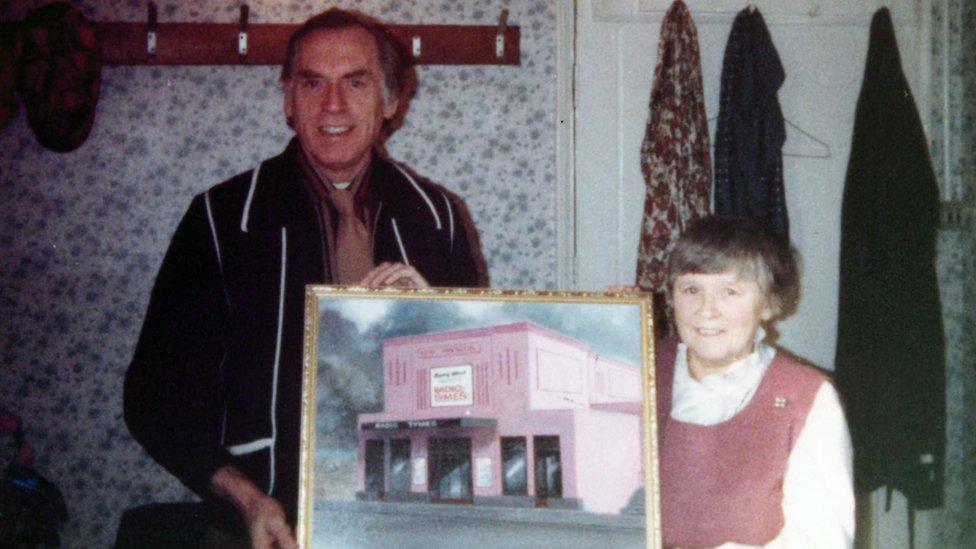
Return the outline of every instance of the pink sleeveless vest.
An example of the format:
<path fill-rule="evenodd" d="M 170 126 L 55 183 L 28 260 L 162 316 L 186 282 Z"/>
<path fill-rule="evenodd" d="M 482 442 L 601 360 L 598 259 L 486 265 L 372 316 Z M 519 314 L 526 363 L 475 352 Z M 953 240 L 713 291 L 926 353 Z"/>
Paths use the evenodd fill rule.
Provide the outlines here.
<path fill-rule="evenodd" d="M 711 426 L 700 426 L 670 419 L 672 381 L 677 345 L 673 340 L 658 344 L 657 374 L 662 523 L 665 545 L 683 547 L 712 547 L 728 542 L 751 545 L 762 545 L 774 539 L 783 528 L 782 491 L 787 462 L 794 443 L 802 429 L 817 392 L 828 376 L 779 350 L 749 404 L 730 420 Z"/>

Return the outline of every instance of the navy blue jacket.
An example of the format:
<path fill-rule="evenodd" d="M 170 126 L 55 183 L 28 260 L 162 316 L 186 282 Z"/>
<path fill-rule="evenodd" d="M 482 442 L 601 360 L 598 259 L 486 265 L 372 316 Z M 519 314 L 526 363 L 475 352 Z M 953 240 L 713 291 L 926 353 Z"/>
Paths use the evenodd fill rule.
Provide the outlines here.
<path fill-rule="evenodd" d="M 219 467 L 231 463 L 280 501 L 293 525 L 297 507 L 304 304 L 306 283 L 330 283 L 328 243 L 298 160 L 299 149 L 294 139 L 284 153 L 195 197 L 172 238 L 155 283 L 137 348 L 125 380 L 124 414 L 131 433 L 159 463 L 200 496 L 207 499 L 209 479 Z M 369 187 L 375 202 L 373 230 L 375 261 L 402 261 L 414 266 L 434 286 L 478 286 L 479 275 L 456 199 L 436 185 L 416 178 L 376 153 L 371 162 Z"/>
<path fill-rule="evenodd" d="M 759 11 L 747 9 L 741 11 L 734 20 L 724 55 L 721 82 L 720 108 L 715 139 L 714 213 L 744 216 L 754 219 L 767 231 L 788 238 L 788 222 L 783 181 L 782 148 L 786 138 L 784 120 L 776 94 L 785 80 L 785 73 L 767 28 Z"/>

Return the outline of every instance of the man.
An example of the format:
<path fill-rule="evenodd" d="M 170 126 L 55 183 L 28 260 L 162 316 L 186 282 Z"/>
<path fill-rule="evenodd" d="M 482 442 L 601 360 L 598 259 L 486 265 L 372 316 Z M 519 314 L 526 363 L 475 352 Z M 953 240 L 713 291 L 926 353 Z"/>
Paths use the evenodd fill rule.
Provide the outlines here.
<path fill-rule="evenodd" d="M 386 131 L 405 105 L 408 67 L 399 47 L 383 26 L 355 13 L 331 9 L 307 21 L 290 40 L 282 73 L 285 116 L 297 135 L 282 154 L 197 196 L 177 229 L 156 280 L 140 339 L 125 381 L 125 418 L 131 432 L 152 457 L 208 502 L 213 523 L 226 530 L 242 519 L 253 547 L 292 546 L 297 504 L 304 286 L 309 283 L 428 286 L 472 286 L 479 283 L 475 263 L 455 200 L 437 186 L 417 179 L 378 152 Z"/>

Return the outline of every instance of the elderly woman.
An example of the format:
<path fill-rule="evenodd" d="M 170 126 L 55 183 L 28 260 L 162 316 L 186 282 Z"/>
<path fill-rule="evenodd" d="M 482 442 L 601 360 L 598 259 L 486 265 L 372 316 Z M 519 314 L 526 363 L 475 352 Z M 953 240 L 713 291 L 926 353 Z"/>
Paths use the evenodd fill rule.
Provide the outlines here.
<path fill-rule="evenodd" d="M 787 244 L 763 232 L 755 223 L 739 217 L 706 217 L 684 233 L 670 256 L 668 283 L 679 340 L 660 343 L 657 352 L 661 495 L 664 542 L 668 547 L 849 547 L 853 544 L 854 520 L 850 440 L 842 408 L 828 375 L 765 343 L 764 324 L 781 315 L 793 303 L 797 285 L 795 260 Z"/>

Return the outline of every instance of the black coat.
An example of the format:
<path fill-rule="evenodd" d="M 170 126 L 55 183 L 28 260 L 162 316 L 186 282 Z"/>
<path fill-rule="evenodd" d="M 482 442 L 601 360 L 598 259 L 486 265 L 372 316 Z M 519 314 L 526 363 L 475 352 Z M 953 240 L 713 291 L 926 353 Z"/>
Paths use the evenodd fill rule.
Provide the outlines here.
<path fill-rule="evenodd" d="M 783 181 L 782 148 L 786 138 L 784 120 L 776 94 L 785 80 L 785 72 L 763 19 L 758 10 L 744 9 L 735 17 L 724 55 L 721 82 L 720 108 L 715 139 L 715 158 L 714 211 L 718 214 L 738 215 L 754 219 L 767 231 L 788 238 L 788 222 Z"/>
<path fill-rule="evenodd" d="M 881 9 L 874 16 L 863 84 L 857 106 L 852 145 L 843 198 L 842 217 L 839 318 L 836 360 L 836 384 L 845 404 L 855 452 L 855 480 L 857 489 L 865 492 L 884 485 L 902 491 L 916 509 L 942 505 L 945 439 L 945 376 L 943 327 L 936 273 L 936 240 L 939 215 L 939 194 L 921 122 L 901 66 L 889 10 Z"/>
<path fill-rule="evenodd" d="M 297 502 L 305 284 L 330 282 L 326 239 L 298 160 L 295 140 L 283 154 L 262 163 L 258 177 L 247 171 L 196 197 L 176 230 L 156 280 L 137 348 L 125 380 L 124 413 L 130 432 L 155 460 L 200 496 L 209 497 L 208 482 L 218 467 L 232 463 L 281 502 L 294 525 Z M 373 233 L 375 261 L 403 261 L 412 264 L 434 286 L 475 286 L 479 281 L 475 262 L 455 200 L 437 186 L 412 177 L 376 154 L 371 163 L 369 189 L 377 201 Z"/>

